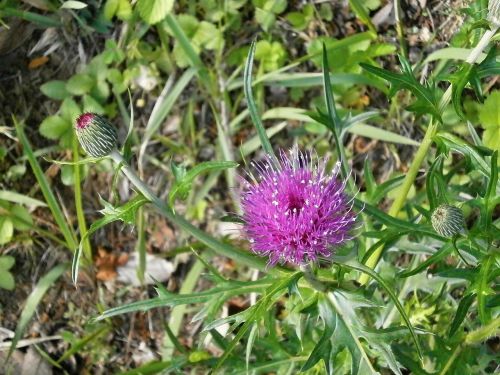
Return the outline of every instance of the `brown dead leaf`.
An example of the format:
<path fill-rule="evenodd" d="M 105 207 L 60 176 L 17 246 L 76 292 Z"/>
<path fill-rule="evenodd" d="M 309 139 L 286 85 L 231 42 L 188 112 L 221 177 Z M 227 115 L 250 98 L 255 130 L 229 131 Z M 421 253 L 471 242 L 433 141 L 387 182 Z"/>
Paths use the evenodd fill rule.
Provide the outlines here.
<path fill-rule="evenodd" d="M 128 254 L 123 253 L 118 256 L 115 254 L 107 252 L 104 248 L 100 247 L 98 249 L 97 256 L 95 260 L 95 264 L 98 269 L 96 276 L 97 280 L 104 281 L 110 281 L 115 279 L 117 275 L 116 267 L 126 264 L 128 260 Z"/>
<path fill-rule="evenodd" d="M 155 222 L 155 226 L 151 233 L 150 241 L 153 246 L 159 249 L 163 250 L 168 248 L 168 244 L 171 244 L 174 237 L 174 233 L 171 228 L 167 225 L 166 220 L 161 219 Z"/>
<path fill-rule="evenodd" d="M 45 64 L 49 61 L 49 58 L 46 56 L 41 56 L 31 60 L 28 65 L 28 68 L 32 70 L 37 68 Z"/>

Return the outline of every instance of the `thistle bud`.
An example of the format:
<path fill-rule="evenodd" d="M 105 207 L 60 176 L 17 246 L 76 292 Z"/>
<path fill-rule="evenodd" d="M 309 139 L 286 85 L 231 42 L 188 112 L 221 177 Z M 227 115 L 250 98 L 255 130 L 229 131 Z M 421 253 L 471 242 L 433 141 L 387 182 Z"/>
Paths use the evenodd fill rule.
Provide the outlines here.
<path fill-rule="evenodd" d="M 489 0 L 488 7 L 488 14 L 487 18 L 490 23 L 496 27 L 500 27 L 500 0 Z"/>
<path fill-rule="evenodd" d="M 460 209 L 454 206 L 446 204 L 442 204 L 433 211 L 431 218 L 432 225 L 435 231 L 440 235 L 444 237 L 450 238 L 459 233 L 463 230 L 465 226 L 463 213 Z"/>
<path fill-rule="evenodd" d="M 94 113 L 84 113 L 77 118 L 75 127 L 76 131 L 76 134 L 81 145 L 87 154 L 93 157 L 103 157 L 108 155 L 117 147 L 117 133 L 115 128 L 110 124 L 108 120 L 101 116 Z"/>

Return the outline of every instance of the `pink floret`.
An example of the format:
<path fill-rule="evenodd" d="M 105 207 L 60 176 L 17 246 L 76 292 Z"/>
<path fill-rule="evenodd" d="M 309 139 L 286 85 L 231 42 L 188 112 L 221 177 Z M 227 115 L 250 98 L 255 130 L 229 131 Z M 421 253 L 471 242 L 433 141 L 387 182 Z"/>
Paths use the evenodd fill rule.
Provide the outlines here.
<path fill-rule="evenodd" d="M 244 231 L 250 242 L 253 252 L 269 257 L 269 264 L 273 265 L 279 262 L 287 262 L 302 264 L 320 257 L 327 257 L 331 255 L 333 248 L 349 239 L 349 231 L 355 222 L 356 216 L 349 203 L 349 197 L 344 193 L 345 183 L 338 179 L 338 166 L 329 176 L 325 172 L 325 161 L 320 159 L 314 164 L 309 156 L 294 152 L 289 159 L 283 152 L 278 166 L 274 166 L 270 159 L 259 165 L 254 165 L 259 172 L 254 181 L 248 181 L 242 197 L 243 218 L 245 222 Z"/>
<path fill-rule="evenodd" d="M 84 129 L 89 125 L 90 125 L 92 121 L 95 116 L 93 113 L 85 113 L 81 115 L 77 118 L 76 125 L 77 130 L 81 130 Z"/>

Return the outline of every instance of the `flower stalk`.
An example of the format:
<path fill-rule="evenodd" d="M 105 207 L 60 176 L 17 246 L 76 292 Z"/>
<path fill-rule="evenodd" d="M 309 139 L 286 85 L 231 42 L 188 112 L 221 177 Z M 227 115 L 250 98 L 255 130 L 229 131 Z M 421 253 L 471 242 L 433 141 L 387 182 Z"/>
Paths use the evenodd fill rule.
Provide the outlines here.
<path fill-rule="evenodd" d="M 155 195 L 153 191 L 139 178 L 135 172 L 126 162 L 122 155 L 116 149 L 108 155 L 117 165 L 121 165 L 121 171 L 144 197 L 145 197 L 152 203 L 159 213 L 170 221 L 174 223 L 191 235 L 219 254 L 235 260 L 240 263 L 262 270 L 266 270 L 266 264 L 263 260 L 241 250 L 236 248 L 229 244 L 221 242 L 210 236 L 206 233 L 193 225 L 180 215 L 175 213 L 172 208 Z"/>

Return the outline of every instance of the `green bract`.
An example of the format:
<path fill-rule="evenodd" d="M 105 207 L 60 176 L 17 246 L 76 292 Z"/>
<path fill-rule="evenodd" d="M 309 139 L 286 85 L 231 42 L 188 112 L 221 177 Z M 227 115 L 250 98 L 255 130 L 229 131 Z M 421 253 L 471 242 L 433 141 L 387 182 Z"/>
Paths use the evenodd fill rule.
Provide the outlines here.
<path fill-rule="evenodd" d="M 94 113 L 84 113 L 78 117 L 75 128 L 78 139 L 82 147 L 89 156 L 96 157 L 103 157 L 108 155 L 117 147 L 117 133 L 115 128 L 110 124 L 108 120 L 101 116 Z"/>
<path fill-rule="evenodd" d="M 444 237 L 450 238 L 459 233 L 463 230 L 464 226 L 464 217 L 462 211 L 458 208 L 454 206 L 446 204 L 442 204 L 437 208 L 434 211 L 431 217 L 432 225 L 437 233 Z"/>

